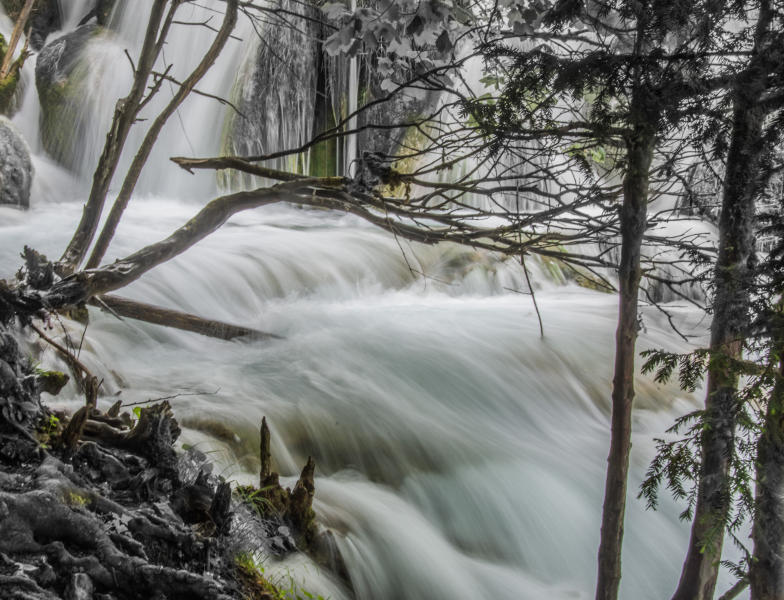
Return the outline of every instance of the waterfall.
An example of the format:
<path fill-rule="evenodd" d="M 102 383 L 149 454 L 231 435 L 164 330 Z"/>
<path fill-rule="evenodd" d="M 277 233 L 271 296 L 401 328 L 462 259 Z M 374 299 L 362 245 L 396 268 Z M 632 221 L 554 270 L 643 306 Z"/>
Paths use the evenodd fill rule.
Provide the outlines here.
<path fill-rule="evenodd" d="M 357 117 L 353 114 L 357 111 L 358 105 L 359 82 L 358 77 L 358 58 L 354 56 L 350 58 L 349 69 L 348 92 L 348 103 L 347 114 L 352 116 L 348 117 L 347 130 L 351 131 L 356 129 L 357 125 Z M 346 137 L 346 143 L 344 173 L 349 176 L 353 176 L 356 170 L 352 162 L 357 158 L 357 135 L 353 134 Z M 357 5 L 356 0 L 351 0 L 351 12 L 356 11 Z"/>
<path fill-rule="evenodd" d="M 118 397 L 129 403 L 187 392 L 171 401 L 184 433 L 181 441 L 208 451 L 225 478 L 243 484 L 257 481 L 258 422 L 265 414 L 273 430 L 272 453 L 285 482 L 292 483 L 305 457 L 313 455 L 317 464 L 315 513 L 334 533 L 359 600 L 591 599 L 609 433 L 609 405 L 617 298 L 550 280 L 546 265 L 532 265 L 546 336 L 539 338 L 537 319 L 518 263 L 464 247 L 407 245 L 350 216 L 281 205 L 241 214 L 185 254 L 153 270 L 123 291 L 128 297 L 278 333 L 285 339 L 272 342 L 224 342 L 114 317 L 93 309 L 80 359 L 105 377 L 103 409 Z M 168 162 L 171 155 L 212 155 L 226 148 L 276 150 L 311 133 L 309 85 L 288 82 L 269 64 L 252 64 L 261 44 L 248 20 L 242 18 L 236 35 L 199 90 L 229 98 L 249 97 L 247 76 L 252 70 L 289 86 L 267 96 L 259 122 L 270 123 L 275 113 L 293 120 L 277 130 L 238 125 L 231 108 L 204 97 L 190 97 L 164 130 L 109 253 L 113 259 L 164 237 L 188 220 L 200 202 L 218 192 L 218 183 L 211 174 L 188 175 Z M 145 27 L 136 0 L 120 2 L 113 29 L 92 38 L 80 56 L 88 84 L 81 102 L 69 109 L 79 130 L 78 160 L 67 168 L 48 157 L 37 139 L 31 139 L 37 175 L 30 211 L 0 207 L 0 274 L 10 276 L 19 266 L 19 253 L 25 243 L 52 257 L 60 255 L 77 220 L 116 100 L 128 90 L 130 69 L 124 51 L 136 53 Z M 646 511 L 635 493 L 654 451 L 654 442 L 678 416 L 698 408 L 702 397 L 638 376 L 621 594 L 636 600 L 660 600 L 674 589 L 690 532 L 677 516 L 682 508 L 664 496 L 659 511 Z M 279 563 L 268 558 L 267 574 L 290 574 L 313 592 L 339 600 L 352 598 L 346 587 L 299 554 Z M 213 33 L 200 26 L 176 26 L 158 70 L 171 63 L 174 78 L 185 77 Z M 653 308 L 644 308 L 640 348 L 687 349 Z M 28 85 L 17 121 L 27 136 L 37 136 L 38 100 L 27 69 Z M 201 22 L 224 5 L 217 0 L 183 4 L 179 21 Z M 671 307 L 687 331 L 699 332 L 704 325 L 690 309 Z M 71 385 L 49 403 L 73 410 L 83 401 Z M 66 3 L 66 28 L 73 28 L 88 2 Z M 357 101 L 357 64 L 351 63 L 349 112 Z M 210 433 L 215 422 L 228 426 L 237 436 L 220 440 Z M 152 115 L 172 94 L 166 85 L 144 115 Z M 65 368 L 48 348 L 41 356 L 42 365 Z M 355 135 L 345 146 L 345 166 L 358 151 Z M 128 148 L 140 143 L 145 123 L 135 125 Z M 64 325 L 78 339 L 82 326 L 66 321 Z M 230 131 L 259 135 L 257 139 L 232 138 Z M 727 589 L 732 577 L 723 571 L 718 587 Z"/>

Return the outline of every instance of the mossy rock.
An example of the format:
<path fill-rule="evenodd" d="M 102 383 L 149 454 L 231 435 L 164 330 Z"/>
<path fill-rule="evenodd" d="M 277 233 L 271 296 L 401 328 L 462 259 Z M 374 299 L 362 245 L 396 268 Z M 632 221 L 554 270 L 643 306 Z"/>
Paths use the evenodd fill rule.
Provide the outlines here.
<path fill-rule="evenodd" d="M 221 152 L 230 155 L 260 155 L 279 149 L 296 147 L 310 139 L 318 117 L 316 113 L 318 69 L 320 48 L 319 38 L 321 11 L 316 7 L 298 3 L 294 0 L 282 0 L 278 9 L 301 12 L 309 19 L 299 28 L 281 28 L 271 24 L 261 24 L 260 36 L 275 40 L 274 45 L 261 41 L 249 47 L 247 54 L 239 65 L 230 98 L 242 115 L 231 109 L 227 111 L 222 133 Z M 217 173 L 221 187 L 232 189 L 255 186 L 254 178 L 230 170 Z M 306 172 L 306 155 L 293 155 L 270 161 L 266 166 L 302 173 Z M 328 154 L 317 161 L 329 160 Z"/>
<path fill-rule="evenodd" d="M 82 52 L 91 39 L 105 30 L 95 24 L 87 24 L 47 44 L 39 54 L 36 65 L 35 76 L 41 107 L 41 137 L 43 145 L 47 152 L 60 163 L 69 168 L 76 169 L 78 156 L 76 145 L 82 143 L 78 116 L 84 100 L 84 81 L 88 71 L 80 63 Z"/>
<path fill-rule="evenodd" d="M 20 63 L 17 68 L 12 68 L 8 76 L 0 80 L 0 114 L 11 116 L 14 111 L 18 95 L 17 93 L 19 86 L 19 73 L 21 69 L 22 63 Z M 4 59 L 7 49 L 7 43 L 3 35 L 0 33 L 0 63 Z"/>
<path fill-rule="evenodd" d="M 42 392 L 46 392 L 52 395 L 57 395 L 68 382 L 69 380 L 69 376 L 63 372 L 51 370 L 48 371 L 40 370 L 36 374 L 36 380 L 39 388 Z"/>
<path fill-rule="evenodd" d="M 0 80 L 0 114 L 11 116 L 15 111 L 17 102 L 17 92 L 19 88 L 19 70 L 14 69 L 6 78 Z M 0 52 L 1 56 L 5 52 Z"/>

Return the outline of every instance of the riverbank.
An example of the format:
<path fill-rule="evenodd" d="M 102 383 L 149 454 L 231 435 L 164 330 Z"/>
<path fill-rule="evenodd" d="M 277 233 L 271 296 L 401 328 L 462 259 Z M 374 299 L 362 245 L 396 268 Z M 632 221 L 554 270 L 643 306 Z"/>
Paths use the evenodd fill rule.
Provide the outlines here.
<path fill-rule="evenodd" d="M 41 400 L 41 390 L 62 378 L 37 368 L 20 347 L 20 329 L 0 323 L 0 395 L 4 399 L 0 419 L 0 598 L 98 600 L 186 599 L 221 600 L 232 598 L 272 599 L 298 597 L 296 588 L 282 590 L 267 579 L 258 557 L 290 554 L 300 547 L 316 548 L 317 533 L 312 509 L 314 464 L 310 461 L 293 491 L 273 487 L 271 480 L 263 492 L 246 485 L 240 497 L 233 497 L 230 484 L 214 474 L 205 454 L 193 448 L 177 453 L 174 446 L 181 431 L 168 402 L 159 402 L 132 412 L 122 411 L 119 401 L 105 412 L 90 403 L 71 415 L 51 411 Z M 297 509 L 284 513 L 273 512 L 265 500 L 271 493 Z"/>

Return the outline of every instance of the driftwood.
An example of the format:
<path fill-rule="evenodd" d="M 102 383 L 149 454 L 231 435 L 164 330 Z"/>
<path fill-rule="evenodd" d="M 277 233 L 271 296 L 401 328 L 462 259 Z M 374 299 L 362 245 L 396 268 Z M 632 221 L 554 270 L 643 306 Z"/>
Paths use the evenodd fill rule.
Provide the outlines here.
<path fill-rule="evenodd" d="M 104 422 L 89 420 L 85 423 L 83 434 L 84 438 L 109 446 L 129 451 L 144 457 L 165 477 L 177 480 L 177 458 L 173 446 L 181 432 L 171 410 L 170 404 L 166 401 L 142 408 L 136 425 L 130 431 L 123 431 Z"/>
<path fill-rule="evenodd" d="M 89 304 L 107 309 L 115 315 L 192 332 L 207 336 L 225 340 L 231 340 L 237 338 L 260 339 L 282 339 L 278 335 L 214 320 L 207 319 L 194 315 L 132 300 L 112 295 L 104 295 L 90 300 Z"/>
<path fill-rule="evenodd" d="M 62 435 L 61 440 L 62 445 L 69 451 L 75 451 L 82 434 L 89 415 L 90 408 L 87 406 L 83 406 L 72 416 Z"/>

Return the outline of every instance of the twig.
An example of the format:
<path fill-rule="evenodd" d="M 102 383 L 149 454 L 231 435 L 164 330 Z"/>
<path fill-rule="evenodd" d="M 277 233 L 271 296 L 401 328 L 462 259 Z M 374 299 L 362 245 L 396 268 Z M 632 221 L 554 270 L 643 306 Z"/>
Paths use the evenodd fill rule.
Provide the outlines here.
<path fill-rule="evenodd" d="M 219 387 L 213 392 L 200 391 L 194 392 L 186 392 L 163 397 L 147 399 L 148 400 L 122 404 L 122 408 L 146 404 L 153 402 L 157 402 L 174 399 L 179 397 L 192 396 L 213 395 L 217 395 L 221 388 Z"/>
<path fill-rule="evenodd" d="M 719 598 L 719 600 L 732 600 L 738 596 L 745 588 L 749 586 L 749 581 L 747 577 L 743 577 L 736 582 L 728 591 Z"/>
<path fill-rule="evenodd" d="M 538 321 L 540 332 L 540 338 L 544 340 L 544 332 L 542 319 L 541 314 L 539 310 L 534 290 L 532 286 L 529 274 L 525 260 L 525 254 L 521 252 L 520 258 L 521 264 L 523 268 L 527 284 L 528 285 Z"/>
<path fill-rule="evenodd" d="M 34 324 L 31 323 L 31 328 L 45 341 L 55 348 L 59 352 L 73 370 L 79 369 L 83 373 L 85 377 L 94 377 L 90 370 L 78 359 L 64 347 L 49 337 L 39 328 Z"/>

